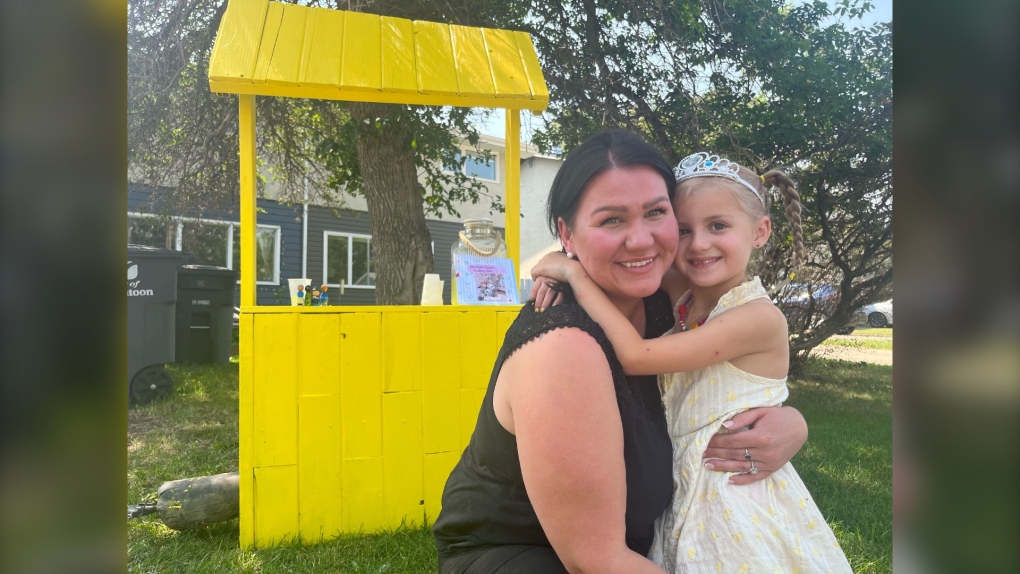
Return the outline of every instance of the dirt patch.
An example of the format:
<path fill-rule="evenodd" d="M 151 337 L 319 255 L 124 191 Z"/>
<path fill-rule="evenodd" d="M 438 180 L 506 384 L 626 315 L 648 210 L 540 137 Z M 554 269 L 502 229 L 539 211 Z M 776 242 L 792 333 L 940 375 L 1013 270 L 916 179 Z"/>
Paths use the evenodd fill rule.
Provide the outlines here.
<path fill-rule="evenodd" d="M 878 349 L 862 347 L 852 347 L 829 345 L 821 345 L 814 348 L 812 352 L 815 356 L 830 359 L 837 359 L 855 362 L 865 362 L 883 365 L 893 365 L 893 351 L 888 349 Z"/>
<path fill-rule="evenodd" d="M 128 416 L 128 422 L 127 435 L 129 440 L 133 438 L 138 438 L 159 427 L 157 422 L 154 417 L 139 414 L 129 411 Z"/>

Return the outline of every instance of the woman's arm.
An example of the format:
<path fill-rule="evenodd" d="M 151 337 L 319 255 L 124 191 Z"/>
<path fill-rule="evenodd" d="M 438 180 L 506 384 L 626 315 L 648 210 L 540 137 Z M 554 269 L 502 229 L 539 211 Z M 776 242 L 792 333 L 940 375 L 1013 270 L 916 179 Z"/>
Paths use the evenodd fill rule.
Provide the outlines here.
<path fill-rule="evenodd" d="M 631 323 L 612 303 L 577 262 L 555 254 L 545 256 L 533 269 L 531 273 L 569 282 L 576 300 L 605 331 L 626 373 L 630 375 L 657 374 L 692 370 L 757 353 L 776 351 L 786 344 L 786 318 L 769 302 L 753 302 L 730 310 L 695 330 L 647 340 L 640 335 Z M 774 375 L 775 372 L 755 374 Z"/>
<path fill-rule="evenodd" d="M 649 573 L 662 574 L 662 570 L 625 546 L 626 474 L 623 457 L 622 426 L 607 358 L 595 340 L 579 329 L 565 328 L 551 331 L 525 345 L 505 362 L 497 380 L 494 398 L 498 420 L 516 436 L 522 472 L 528 495 L 552 547 L 570 572 Z"/>
<path fill-rule="evenodd" d="M 709 470 L 743 473 L 731 476 L 729 482 L 735 484 L 747 484 L 767 477 L 791 460 L 803 446 L 808 436 L 808 429 L 802 414 L 791 406 L 754 408 L 738 414 L 728 421 L 723 423 L 724 427 L 709 442 L 703 457 L 707 459 L 706 466 Z M 747 474 L 751 464 L 744 458 L 745 452 L 750 455 L 759 472 L 755 475 Z"/>

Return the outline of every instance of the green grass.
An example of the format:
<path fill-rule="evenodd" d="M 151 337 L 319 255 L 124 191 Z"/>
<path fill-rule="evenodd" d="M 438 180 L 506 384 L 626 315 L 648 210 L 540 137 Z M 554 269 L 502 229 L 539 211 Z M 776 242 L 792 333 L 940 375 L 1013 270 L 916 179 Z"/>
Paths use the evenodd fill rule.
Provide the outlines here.
<path fill-rule="evenodd" d="M 797 406 L 808 422 L 810 439 L 792 462 L 835 532 L 856 574 L 890 572 L 892 565 L 892 367 L 865 363 L 815 359 L 809 361 L 800 375 L 790 382 L 790 397 L 787 404 Z"/>
<path fill-rule="evenodd" d="M 793 462 L 836 534 L 857 574 L 891 572 L 891 367 L 811 359 L 802 374 L 790 382 L 791 396 L 788 404 L 797 406 L 809 422 L 810 440 Z M 313 545 L 288 544 L 273 548 L 243 551 L 239 548 L 238 520 L 181 533 L 167 528 L 154 513 L 128 522 L 128 564 L 132 573 L 265 573 L 288 572 L 331 573 L 436 573 L 436 559 L 433 539 L 427 526 L 416 526 L 373 535 L 351 535 Z M 228 365 L 170 366 L 176 390 L 169 400 L 130 409 L 128 416 L 128 503 L 154 500 L 157 489 L 164 481 L 237 471 L 237 362 Z"/>
<path fill-rule="evenodd" d="M 853 331 L 852 336 L 861 337 L 876 337 L 893 338 L 893 328 L 889 327 L 885 328 L 859 327 Z"/>
<path fill-rule="evenodd" d="M 821 345 L 828 346 L 835 346 L 859 348 L 883 349 L 890 350 L 894 349 L 892 339 L 888 339 L 875 337 L 866 337 L 856 338 L 852 335 L 848 336 L 834 336 L 822 342 Z"/>
<path fill-rule="evenodd" d="M 820 345 L 893 350 L 893 343 L 892 328 L 876 328 L 866 327 L 857 329 L 848 335 L 834 335 L 822 342 Z"/>

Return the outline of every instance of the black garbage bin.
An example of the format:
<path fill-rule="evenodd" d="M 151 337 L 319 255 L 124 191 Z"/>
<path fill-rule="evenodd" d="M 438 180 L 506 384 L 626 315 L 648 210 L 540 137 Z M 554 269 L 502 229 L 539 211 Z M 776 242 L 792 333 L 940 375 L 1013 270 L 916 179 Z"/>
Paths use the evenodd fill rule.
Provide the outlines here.
<path fill-rule="evenodd" d="M 198 265 L 184 265 L 178 269 L 177 288 L 176 336 L 176 361 L 184 363 L 215 363 L 224 364 L 229 362 L 232 338 L 234 299 L 238 275 L 236 271 L 221 267 Z"/>
<path fill-rule="evenodd" d="M 175 310 L 177 298 L 177 269 L 186 259 L 188 255 L 177 251 L 137 245 L 127 245 L 128 349 L 127 374 L 129 402 L 139 404 L 170 395 L 173 390 L 173 382 L 163 365 L 175 361 Z"/>

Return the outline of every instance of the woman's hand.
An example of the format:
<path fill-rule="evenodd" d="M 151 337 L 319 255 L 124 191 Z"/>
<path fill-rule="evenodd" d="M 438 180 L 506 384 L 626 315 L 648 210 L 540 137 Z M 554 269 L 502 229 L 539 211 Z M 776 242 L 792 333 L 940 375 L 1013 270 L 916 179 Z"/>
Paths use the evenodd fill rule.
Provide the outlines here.
<path fill-rule="evenodd" d="M 793 407 L 761 407 L 742 412 L 723 424 L 723 428 L 710 441 L 703 457 L 709 470 L 740 473 L 730 477 L 730 484 L 747 484 L 766 478 L 792 459 L 807 440 L 808 430 L 803 416 Z M 757 474 L 750 474 L 751 461 L 758 470 Z M 750 454 L 751 460 L 747 461 L 744 454 Z"/>

